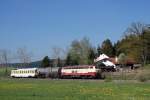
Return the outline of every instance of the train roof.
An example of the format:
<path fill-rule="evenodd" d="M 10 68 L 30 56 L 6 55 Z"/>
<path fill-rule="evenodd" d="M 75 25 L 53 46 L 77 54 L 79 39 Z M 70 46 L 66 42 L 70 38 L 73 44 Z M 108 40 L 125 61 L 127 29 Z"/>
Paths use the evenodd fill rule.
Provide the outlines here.
<path fill-rule="evenodd" d="M 65 69 L 66 68 L 87 68 L 92 66 L 94 65 L 77 65 L 73 66 L 69 66 L 61 67 Z"/>
<path fill-rule="evenodd" d="M 17 70 L 35 70 L 39 68 L 20 68 L 18 69 L 14 69 Z"/>

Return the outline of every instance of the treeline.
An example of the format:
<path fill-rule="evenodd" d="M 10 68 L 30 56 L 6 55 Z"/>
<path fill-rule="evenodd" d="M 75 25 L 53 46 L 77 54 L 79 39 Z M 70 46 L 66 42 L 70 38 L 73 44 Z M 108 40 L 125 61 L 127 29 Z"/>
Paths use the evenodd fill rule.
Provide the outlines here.
<path fill-rule="evenodd" d="M 150 29 L 149 25 L 136 22 L 138 23 L 132 23 L 127 29 L 124 33 L 124 34 L 123 38 L 119 40 L 115 43 L 112 43 L 110 39 L 107 39 L 102 42 L 102 44 L 99 44 L 98 47 L 94 47 L 90 42 L 89 38 L 85 37 L 84 38 L 80 40 L 76 40 L 72 41 L 72 42 L 66 56 L 65 63 L 63 61 L 63 65 L 78 65 L 89 64 L 93 64 L 94 58 L 98 57 L 99 55 L 103 53 L 111 57 L 119 57 L 120 54 L 124 54 L 126 57 L 127 60 L 128 58 L 133 60 L 137 63 L 140 63 L 144 65 L 150 63 Z M 59 62 L 59 65 L 61 65 L 61 62 Z"/>
<path fill-rule="evenodd" d="M 99 55 L 103 53 L 109 56 L 110 57 L 120 57 L 120 55 L 123 55 L 126 59 L 130 58 L 134 60 L 135 62 L 140 63 L 144 65 L 150 63 L 150 25 L 137 22 L 138 23 L 133 23 L 128 27 L 124 33 L 124 34 L 123 38 L 122 38 L 115 43 L 112 43 L 110 39 L 105 39 L 101 44 L 99 43 L 97 47 L 95 47 L 90 43 L 90 39 L 87 37 L 85 37 L 80 40 L 73 40 L 67 50 L 63 50 L 62 48 L 56 47 L 53 48 L 51 54 L 54 56 L 50 58 L 47 56 L 43 58 L 42 62 L 40 61 L 38 62 L 38 66 L 40 66 L 47 67 L 45 66 L 60 67 L 70 65 L 82 65 L 93 64 L 94 58 L 98 57 Z M 30 64 L 32 64 L 31 58 L 33 55 L 32 53 L 28 52 L 26 48 L 19 48 L 15 56 L 11 56 L 10 52 L 8 50 L 4 50 L 0 49 L 0 65 L 3 66 L 3 64 L 8 65 L 11 61 L 12 59 L 17 60 L 19 60 L 21 65 L 19 66 L 30 66 Z M 37 66 L 37 64 L 35 63 L 33 64 Z"/>
<path fill-rule="evenodd" d="M 139 23 L 132 23 L 130 27 L 125 31 L 125 35 L 124 35 L 123 39 L 120 40 L 114 45 L 115 49 L 116 55 L 119 55 L 121 53 L 125 53 L 128 58 L 131 58 L 135 60 L 135 61 L 140 63 L 144 65 L 150 63 L 150 25 Z"/>

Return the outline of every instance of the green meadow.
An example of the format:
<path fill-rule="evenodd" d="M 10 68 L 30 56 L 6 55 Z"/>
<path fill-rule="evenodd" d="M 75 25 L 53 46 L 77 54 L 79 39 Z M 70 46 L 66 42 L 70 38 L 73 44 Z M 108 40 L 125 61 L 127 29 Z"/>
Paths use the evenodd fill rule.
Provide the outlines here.
<path fill-rule="evenodd" d="M 13 79 L 9 78 L 1 78 L 0 81 L 0 100 L 149 100 L 150 98 L 150 83 L 148 82 L 143 82 L 145 83 L 139 82 L 123 82 L 119 81 L 115 82 L 105 82 L 101 80 L 65 80 L 37 79 L 32 79 L 24 78 L 26 79 L 18 78 Z"/>

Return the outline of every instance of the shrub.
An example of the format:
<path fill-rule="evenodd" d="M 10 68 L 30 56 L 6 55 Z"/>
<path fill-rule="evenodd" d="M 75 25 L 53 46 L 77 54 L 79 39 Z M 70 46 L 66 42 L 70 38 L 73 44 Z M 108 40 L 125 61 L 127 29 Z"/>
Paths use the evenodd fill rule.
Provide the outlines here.
<path fill-rule="evenodd" d="M 112 76 L 109 74 L 107 74 L 105 78 L 105 82 L 112 82 Z"/>
<path fill-rule="evenodd" d="M 146 82 L 148 80 L 147 76 L 143 74 L 144 75 L 139 75 L 138 78 L 139 81 L 142 82 Z"/>
<path fill-rule="evenodd" d="M 149 72 L 145 71 L 146 70 L 142 70 L 136 75 L 135 79 L 136 79 L 141 82 L 147 82 L 145 81 L 149 80 Z"/>

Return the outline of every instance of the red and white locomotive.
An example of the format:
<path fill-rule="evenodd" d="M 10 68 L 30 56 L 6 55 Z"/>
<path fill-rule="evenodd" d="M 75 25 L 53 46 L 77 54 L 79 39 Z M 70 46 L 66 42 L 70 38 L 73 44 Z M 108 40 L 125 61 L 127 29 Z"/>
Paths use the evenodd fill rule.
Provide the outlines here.
<path fill-rule="evenodd" d="M 98 73 L 100 69 L 97 69 L 95 66 L 91 65 L 82 65 L 78 66 L 71 66 L 63 67 L 61 68 L 61 72 L 60 77 L 63 78 L 72 78 L 76 77 L 85 78 L 96 78 L 97 77 L 97 73 Z"/>

